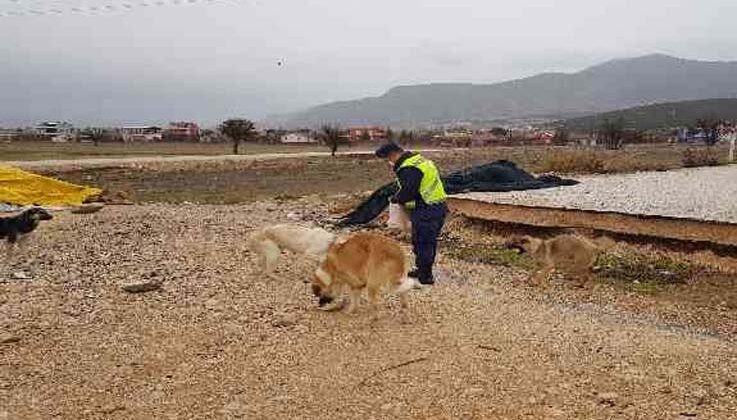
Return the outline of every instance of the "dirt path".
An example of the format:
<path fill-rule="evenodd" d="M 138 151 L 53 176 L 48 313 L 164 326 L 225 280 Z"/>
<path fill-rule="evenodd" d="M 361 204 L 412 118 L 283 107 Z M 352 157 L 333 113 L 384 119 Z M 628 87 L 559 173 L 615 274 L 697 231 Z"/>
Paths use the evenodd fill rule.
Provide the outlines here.
<path fill-rule="evenodd" d="M 243 161 L 257 161 L 331 156 L 330 152 L 312 152 L 252 154 L 248 155 L 214 155 L 172 156 L 149 156 L 114 158 L 65 159 L 53 160 L 23 161 L 6 161 L 0 163 L 27 169 L 56 169 L 64 167 L 86 168 L 124 166 L 136 164 L 159 163 L 198 162 Z M 373 155 L 374 151 L 349 151 L 336 153 L 340 156 L 360 156 Z M 429 149 L 417 150 L 424 153 L 440 152 L 448 150 Z"/>
<path fill-rule="evenodd" d="M 571 305 L 546 300 L 533 289 L 520 286 L 528 274 L 512 269 L 469 264 L 441 257 L 440 282 L 433 290 L 413 292 L 407 312 L 401 314 L 394 300 L 375 318 L 364 309 L 354 316 L 318 312 L 304 280 L 310 266 L 288 258 L 280 265 L 281 282 L 254 276 L 244 237 L 252 227 L 287 220 L 286 215 L 293 212 L 310 221 L 326 212 L 323 204 L 302 201 L 280 206 L 267 201 L 243 206 L 143 206 L 111 208 L 92 216 L 62 215 L 41 230 L 20 261 L 0 262 L 0 326 L 5 342 L 0 345 L 0 418 L 46 419 L 235 418 L 334 418 L 679 419 L 731 419 L 737 411 L 737 353 L 732 336 L 702 334 L 688 327 L 676 329 L 655 318 L 634 316 L 603 304 Z M 163 291 L 130 296 L 119 289 L 120 282 L 144 278 L 163 279 Z M 27 274 L 30 280 L 12 279 L 15 272 Z"/>

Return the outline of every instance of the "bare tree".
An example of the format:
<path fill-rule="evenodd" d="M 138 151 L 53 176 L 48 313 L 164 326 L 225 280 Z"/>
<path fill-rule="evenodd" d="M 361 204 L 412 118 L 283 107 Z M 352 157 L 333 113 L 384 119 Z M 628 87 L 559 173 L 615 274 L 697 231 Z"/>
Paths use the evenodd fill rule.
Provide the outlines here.
<path fill-rule="evenodd" d="M 363 142 L 368 142 L 371 140 L 371 136 L 368 130 L 363 130 L 360 136 L 360 140 Z"/>
<path fill-rule="evenodd" d="M 410 130 L 401 130 L 399 136 L 399 143 L 405 146 L 407 146 L 411 144 L 414 138 L 414 133 Z"/>
<path fill-rule="evenodd" d="M 385 133 L 386 141 L 389 142 L 394 142 L 395 137 L 395 133 L 394 132 L 390 127 L 386 127 Z"/>
<path fill-rule="evenodd" d="M 718 119 L 712 118 L 706 118 L 702 119 L 699 119 L 697 123 L 697 127 L 702 130 L 705 136 L 705 142 L 707 146 L 713 146 L 718 142 L 719 138 L 718 131 L 719 127 L 722 123 Z"/>
<path fill-rule="evenodd" d="M 233 142 L 233 153 L 237 155 L 239 151 L 239 144 L 250 139 L 255 135 L 255 127 L 252 121 L 245 119 L 228 119 L 219 126 L 219 131 Z"/>
<path fill-rule="evenodd" d="M 97 147 L 104 137 L 105 135 L 103 129 L 97 128 L 88 128 L 83 130 L 81 134 L 85 137 L 92 141 L 94 146 Z"/>
<path fill-rule="evenodd" d="M 619 119 L 612 121 L 608 119 L 604 120 L 599 129 L 599 138 L 607 149 L 613 150 L 617 150 L 621 149 L 624 143 L 624 137 L 625 133 L 624 126 L 624 120 L 620 117 Z"/>
<path fill-rule="evenodd" d="M 339 146 L 341 138 L 340 136 L 341 130 L 339 126 L 335 125 L 326 124 L 321 127 L 321 135 L 322 139 L 328 147 L 330 147 L 331 152 L 331 156 L 335 156 Z"/>
<path fill-rule="evenodd" d="M 557 146 L 564 146 L 568 144 L 570 140 L 570 131 L 565 127 L 561 127 L 556 131 L 552 140 L 552 143 Z"/>

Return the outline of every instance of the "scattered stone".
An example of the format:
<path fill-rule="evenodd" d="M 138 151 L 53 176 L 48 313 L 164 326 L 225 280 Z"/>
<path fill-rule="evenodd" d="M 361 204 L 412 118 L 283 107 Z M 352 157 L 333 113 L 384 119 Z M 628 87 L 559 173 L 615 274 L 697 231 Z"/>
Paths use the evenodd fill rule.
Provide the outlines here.
<path fill-rule="evenodd" d="M 485 390 L 484 388 L 478 387 L 473 387 L 475 388 L 470 388 L 466 389 L 465 394 L 465 395 L 470 396 L 476 396 L 484 394 Z"/>
<path fill-rule="evenodd" d="M 661 269 L 662 270 L 657 270 L 657 275 L 661 278 L 663 282 L 670 283 L 676 283 L 680 282 L 679 280 L 679 276 L 678 274 L 674 272 L 669 270 Z"/>
<path fill-rule="evenodd" d="M 224 304 L 217 299 L 213 298 L 211 298 L 205 302 L 205 306 L 208 310 L 215 311 L 223 311 L 226 309 Z"/>
<path fill-rule="evenodd" d="M 102 408 L 100 412 L 103 414 L 107 415 L 120 411 L 125 411 L 125 407 L 121 405 L 110 405 Z"/>
<path fill-rule="evenodd" d="M 138 282 L 134 282 L 125 284 L 121 286 L 122 290 L 123 290 L 129 293 L 144 293 L 159 290 L 161 287 L 161 283 L 158 281 L 142 281 Z"/>
<path fill-rule="evenodd" d="M 619 396 L 615 393 L 600 393 L 602 394 L 598 394 L 598 400 L 599 404 L 609 406 L 609 407 L 613 407 L 616 405 L 616 401 L 618 397 Z"/>
<path fill-rule="evenodd" d="M 73 208 L 70 213 L 77 214 L 92 214 L 100 211 L 105 207 L 105 203 L 87 203 L 89 204 L 84 204 L 78 207 Z"/>
<path fill-rule="evenodd" d="M 31 276 L 25 272 L 23 271 L 12 272 L 12 278 L 16 280 L 30 280 L 31 278 Z"/>
<path fill-rule="evenodd" d="M 382 405 L 381 408 L 382 411 L 389 411 L 395 408 L 394 404 L 390 403 L 386 403 Z"/>
<path fill-rule="evenodd" d="M 279 316 L 272 322 L 272 326 L 279 328 L 285 328 L 293 326 L 297 324 L 298 320 L 297 316 L 288 314 L 284 314 Z"/>
<path fill-rule="evenodd" d="M 8 334 L 4 335 L 0 335 L 0 344 L 11 344 L 20 342 L 20 338 L 21 337 L 13 335 Z"/>

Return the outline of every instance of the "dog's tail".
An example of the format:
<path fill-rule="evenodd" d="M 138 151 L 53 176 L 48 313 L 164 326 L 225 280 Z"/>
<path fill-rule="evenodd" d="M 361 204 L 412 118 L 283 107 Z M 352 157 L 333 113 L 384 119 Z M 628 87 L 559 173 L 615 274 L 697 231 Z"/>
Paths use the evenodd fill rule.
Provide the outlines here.
<path fill-rule="evenodd" d="M 250 249 L 254 251 L 258 251 L 268 242 L 272 242 L 270 232 L 268 227 L 266 228 L 261 228 L 254 231 L 248 236 L 247 240 L 247 244 Z"/>
<path fill-rule="evenodd" d="M 247 242 L 250 247 L 252 247 L 257 243 L 261 242 L 265 239 L 267 238 L 266 231 L 263 228 L 255 230 L 249 234 L 247 238 Z"/>
<path fill-rule="evenodd" d="M 397 287 L 395 293 L 400 294 L 406 293 L 408 291 L 412 289 L 416 286 L 417 282 L 414 278 L 411 278 L 407 276 L 405 276 Z"/>

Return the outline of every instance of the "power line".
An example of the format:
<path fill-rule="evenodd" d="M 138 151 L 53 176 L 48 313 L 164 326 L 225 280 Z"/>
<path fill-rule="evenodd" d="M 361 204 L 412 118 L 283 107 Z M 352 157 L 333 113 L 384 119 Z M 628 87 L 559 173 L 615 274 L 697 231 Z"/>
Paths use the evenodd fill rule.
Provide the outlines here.
<path fill-rule="evenodd" d="M 26 17 L 41 16 L 59 16 L 68 14 L 81 15 L 87 14 L 91 15 L 95 15 L 118 12 L 127 12 L 142 8 L 170 6 L 179 6 L 199 4 L 204 5 L 220 3 L 226 4 L 231 3 L 231 4 L 240 3 L 242 0 L 145 0 L 141 1 L 128 1 L 121 3 L 110 3 L 95 5 L 60 6 L 50 5 L 31 5 L 13 10 L 0 10 L 0 18 Z M 22 3 L 18 0 L 10 0 L 12 4 L 18 5 Z"/>

